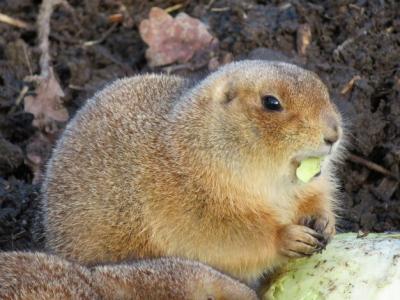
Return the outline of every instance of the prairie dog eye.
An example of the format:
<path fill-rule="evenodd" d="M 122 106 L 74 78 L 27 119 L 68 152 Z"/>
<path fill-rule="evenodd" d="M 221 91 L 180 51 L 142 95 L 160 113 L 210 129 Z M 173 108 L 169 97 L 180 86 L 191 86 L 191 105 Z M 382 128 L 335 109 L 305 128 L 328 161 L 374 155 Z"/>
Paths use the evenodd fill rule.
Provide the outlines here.
<path fill-rule="evenodd" d="M 283 109 L 279 100 L 275 97 L 271 95 L 267 95 L 262 97 L 262 104 L 265 109 L 272 111 L 280 111 Z"/>

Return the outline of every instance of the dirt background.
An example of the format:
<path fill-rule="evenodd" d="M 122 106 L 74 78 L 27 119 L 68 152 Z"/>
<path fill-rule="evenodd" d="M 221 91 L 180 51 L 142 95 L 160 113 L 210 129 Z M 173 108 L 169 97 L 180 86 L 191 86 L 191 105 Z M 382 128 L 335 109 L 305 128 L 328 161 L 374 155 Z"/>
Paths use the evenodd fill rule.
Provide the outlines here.
<path fill-rule="evenodd" d="M 233 59 L 254 58 L 276 59 L 292 61 L 318 73 L 330 89 L 333 98 L 345 117 L 349 133 L 351 155 L 340 169 L 342 209 L 338 226 L 338 231 L 377 231 L 400 230 L 400 191 L 398 184 L 400 153 L 400 7 L 399 1 L 228 1 L 224 0 L 208 1 L 155 1 L 69 0 L 73 11 L 60 7 L 53 12 L 50 38 L 52 62 L 57 77 L 65 93 L 63 100 L 71 115 L 97 90 L 113 79 L 149 70 L 144 54 L 146 47 L 138 32 L 138 25 L 148 14 L 152 6 L 167 8 L 177 4 L 183 5 L 171 15 L 183 11 L 207 24 L 212 34 L 219 39 L 219 47 L 213 55 L 220 61 Z M 36 30 L 18 28 L 0 23 L 0 250 L 29 249 L 34 246 L 31 228 L 36 216 L 40 183 L 32 182 L 38 169 L 34 159 L 40 157 L 40 166 L 48 158 L 52 145 L 61 131 L 57 131 L 44 142 L 39 140 L 40 132 L 32 123 L 34 116 L 24 111 L 24 98 L 34 92 L 34 87 L 23 79 L 27 76 L 40 73 Z M 0 12 L 34 25 L 41 1 L 29 0 L 1 0 Z M 178 70 L 188 75 L 203 76 L 208 68 L 203 63 L 191 62 L 187 68 L 165 68 L 152 71 Z M 305 23 L 311 30 L 311 41 L 304 55 L 300 54 L 298 42 Z M 123 23 L 111 25 L 107 17 L 122 11 L 124 15 Z M 85 42 L 101 39 L 99 43 L 86 47 Z"/>

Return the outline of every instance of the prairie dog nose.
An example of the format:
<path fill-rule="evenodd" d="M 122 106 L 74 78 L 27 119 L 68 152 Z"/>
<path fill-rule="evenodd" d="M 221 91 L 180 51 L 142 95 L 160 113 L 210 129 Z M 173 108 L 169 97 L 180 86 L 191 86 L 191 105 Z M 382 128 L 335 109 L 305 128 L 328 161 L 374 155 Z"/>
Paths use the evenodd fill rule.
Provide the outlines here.
<path fill-rule="evenodd" d="M 339 140 L 339 125 L 337 119 L 332 115 L 327 115 L 325 118 L 325 126 L 323 130 L 323 136 L 324 142 L 328 145 L 332 145 Z"/>

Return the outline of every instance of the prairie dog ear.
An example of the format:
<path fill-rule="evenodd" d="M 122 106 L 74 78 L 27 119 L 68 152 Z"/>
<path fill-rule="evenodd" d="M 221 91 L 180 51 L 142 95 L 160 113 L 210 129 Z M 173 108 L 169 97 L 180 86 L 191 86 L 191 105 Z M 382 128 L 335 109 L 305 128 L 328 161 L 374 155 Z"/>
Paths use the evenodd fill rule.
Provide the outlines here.
<path fill-rule="evenodd" d="M 234 85 L 231 79 L 227 76 L 222 76 L 214 81 L 211 86 L 210 92 L 212 100 L 215 102 L 220 103 L 227 103 L 231 102 L 234 98 L 235 96 Z"/>

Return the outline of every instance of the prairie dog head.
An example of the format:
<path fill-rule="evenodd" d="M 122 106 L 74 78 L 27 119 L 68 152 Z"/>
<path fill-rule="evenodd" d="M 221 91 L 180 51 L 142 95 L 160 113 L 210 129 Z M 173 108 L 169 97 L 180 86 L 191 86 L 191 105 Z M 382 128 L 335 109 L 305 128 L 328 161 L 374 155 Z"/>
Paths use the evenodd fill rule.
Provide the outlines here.
<path fill-rule="evenodd" d="M 219 160 L 220 164 L 243 175 L 247 172 L 257 175 L 267 171 L 266 177 L 283 178 L 295 181 L 295 171 L 300 161 L 308 157 L 323 156 L 322 174 L 329 172 L 330 161 L 337 155 L 343 133 L 340 114 L 330 100 L 328 90 L 316 74 L 291 64 L 279 62 L 253 60 L 233 63 L 225 66 L 205 79 L 186 96 L 197 114 L 192 123 L 202 135 L 191 140 L 206 154 L 211 155 Z"/>

